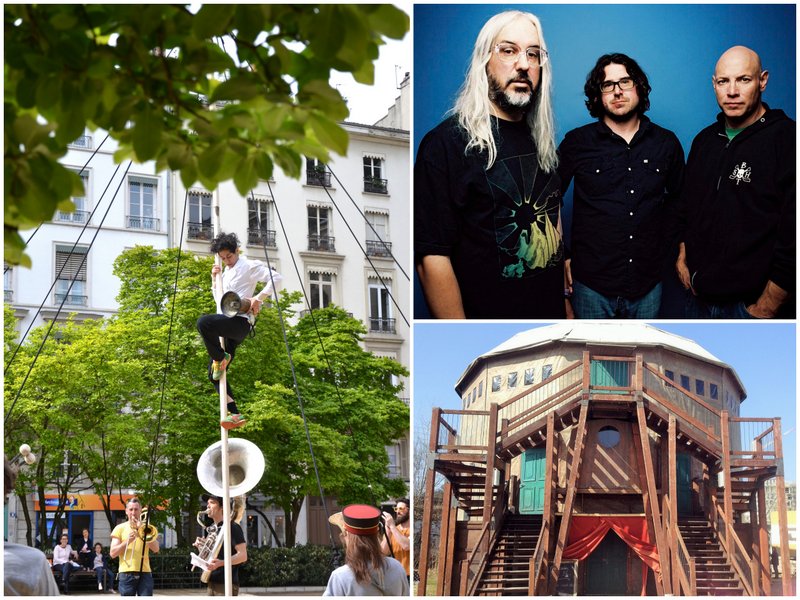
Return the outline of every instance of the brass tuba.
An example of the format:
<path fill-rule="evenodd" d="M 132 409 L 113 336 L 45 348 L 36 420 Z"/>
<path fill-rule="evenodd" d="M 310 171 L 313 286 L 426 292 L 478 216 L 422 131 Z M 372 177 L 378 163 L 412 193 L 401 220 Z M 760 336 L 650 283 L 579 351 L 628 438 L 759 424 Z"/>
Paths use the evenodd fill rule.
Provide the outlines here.
<path fill-rule="evenodd" d="M 237 525 L 242 520 L 245 510 L 245 494 L 257 485 L 263 474 L 265 467 L 264 455 L 254 443 L 241 438 L 232 438 L 228 440 L 229 484 L 229 496 L 233 502 L 231 517 Z M 224 490 L 222 486 L 222 441 L 213 444 L 203 452 L 198 462 L 197 473 L 200 484 L 210 495 L 224 497 Z M 211 562 L 217 557 L 223 542 L 224 527 L 220 527 L 215 523 L 205 528 L 201 515 L 208 513 L 201 511 L 197 513 L 197 521 L 204 528 L 207 535 L 199 549 L 199 554 L 191 554 L 192 571 L 196 565 L 204 570 L 200 580 L 206 584 L 211 574 L 209 567 Z"/>

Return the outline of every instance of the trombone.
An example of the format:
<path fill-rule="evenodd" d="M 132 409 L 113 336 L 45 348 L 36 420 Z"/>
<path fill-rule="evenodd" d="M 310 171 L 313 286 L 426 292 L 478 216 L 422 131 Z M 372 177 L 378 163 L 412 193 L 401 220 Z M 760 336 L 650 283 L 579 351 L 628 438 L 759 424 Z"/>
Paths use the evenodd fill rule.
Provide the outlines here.
<path fill-rule="evenodd" d="M 135 552 L 136 538 L 141 539 L 145 546 L 157 538 L 158 532 L 154 525 L 146 525 L 148 510 L 146 509 L 141 512 L 139 519 L 135 519 L 132 527 L 136 532 L 136 537 L 132 546 L 130 544 L 130 536 L 126 541 L 125 547 L 123 551 L 122 560 L 131 565 Z M 130 545 L 130 554 L 129 552 Z"/>

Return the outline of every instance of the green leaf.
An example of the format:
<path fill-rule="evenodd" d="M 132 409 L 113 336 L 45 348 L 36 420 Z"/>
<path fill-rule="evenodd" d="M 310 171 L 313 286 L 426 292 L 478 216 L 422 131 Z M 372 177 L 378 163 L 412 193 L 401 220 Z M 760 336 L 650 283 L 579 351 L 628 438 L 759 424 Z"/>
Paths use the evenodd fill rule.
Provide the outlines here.
<path fill-rule="evenodd" d="M 213 178 L 217 173 L 222 163 L 225 145 L 223 142 L 217 142 L 209 146 L 198 158 L 198 167 L 201 174 L 206 177 Z"/>
<path fill-rule="evenodd" d="M 197 172 L 197 168 L 194 160 L 190 160 L 180 171 L 180 176 L 184 187 L 188 189 L 197 181 L 198 176 Z"/>
<path fill-rule="evenodd" d="M 336 123 L 330 120 L 326 117 L 316 112 L 309 113 L 309 122 L 318 139 L 326 146 L 342 156 L 346 156 L 348 144 L 348 137 L 347 132 Z"/>
<path fill-rule="evenodd" d="M 161 144 L 162 122 L 159 115 L 154 114 L 154 111 L 148 106 L 139 113 L 136 119 L 136 124 L 133 130 L 133 147 L 138 161 L 144 162 L 155 157 L 159 149 Z"/>
<path fill-rule="evenodd" d="M 259 85 L 251 79 L 245 76 L 239 76 L 223 82 L 216 87 L 213 92 L 211 98 L 212 102 L 227 100 L 246 100 L 260 95 L 262 91 Z"/>
<path fill-rule="evenodd" d="M 258 183 L 258 174 L 254 162 L 254 156 L 250 155 L 242 161 L 234 176 L 234 183 L 238 192 L 243 196 L 247 196 L 250 192 Z"/>
<path fill-rule="evenodd" d="M 208 39 L 214 36 L 219 36 L 225 34 L 229 23 L 236 10 L 236 4 L 204 4 L 192 20 L 192 31 L 197 38 Z"/>
<path fill-rule="evenodd" d="M 393 39 L 401 40 L 409 30 L 410 20 L 408 15 L 398 8 L 390 4 L 377 4 L 370 7 L 376 9 L 368 14 L 368 19 L 371 26 L 378 31 Z"/>

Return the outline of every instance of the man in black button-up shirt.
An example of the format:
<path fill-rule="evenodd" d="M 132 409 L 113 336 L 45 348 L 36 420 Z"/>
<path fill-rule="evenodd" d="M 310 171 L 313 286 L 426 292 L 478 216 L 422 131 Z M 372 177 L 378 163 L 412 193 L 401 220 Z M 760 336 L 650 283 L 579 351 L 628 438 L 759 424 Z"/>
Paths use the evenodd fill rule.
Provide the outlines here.
<path fill-rule="evenodd" d="M 588 77 L 584 89 L 590 114 L 599 121 L 569 131 L 561 144 L 559 172 L 563 193 L 574 178 L 571 256 L 566 265 L 568 287 L 572 290 L 572 305 L 576 318 L 657 318 L 660 309 L 662 275 L 674 231 L 674 216 L 683 176 L 684 153 L 675 134 L 651 122 L 644 114 L 648 110 L 650 86 L 646 75 L 634 60 L 622 53 L 601 56 Z"/>

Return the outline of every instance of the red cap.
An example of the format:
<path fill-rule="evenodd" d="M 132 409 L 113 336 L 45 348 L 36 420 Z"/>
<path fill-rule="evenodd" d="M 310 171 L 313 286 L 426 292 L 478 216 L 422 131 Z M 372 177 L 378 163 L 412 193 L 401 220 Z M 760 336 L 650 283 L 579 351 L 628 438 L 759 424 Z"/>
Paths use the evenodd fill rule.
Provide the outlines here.
<path fill-rule="evenodd" d="M 349 533 L 356 535 L 372 535 L 378 533 L 381 514 L 379 509 L 375 507 L 367 505 L 349 505 L 342 510 L 342 514 L 344 522 L 344 529 Z"/>

